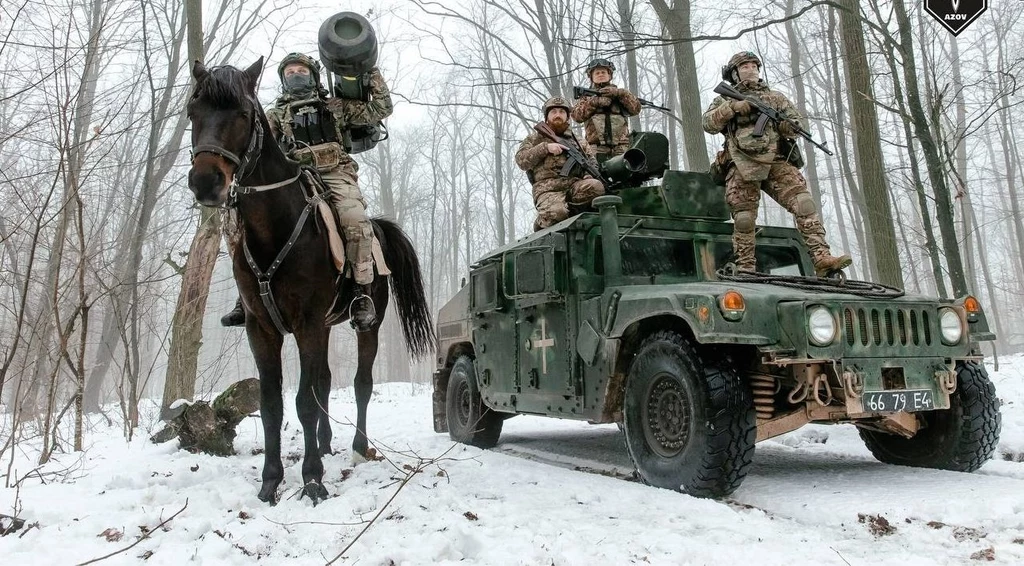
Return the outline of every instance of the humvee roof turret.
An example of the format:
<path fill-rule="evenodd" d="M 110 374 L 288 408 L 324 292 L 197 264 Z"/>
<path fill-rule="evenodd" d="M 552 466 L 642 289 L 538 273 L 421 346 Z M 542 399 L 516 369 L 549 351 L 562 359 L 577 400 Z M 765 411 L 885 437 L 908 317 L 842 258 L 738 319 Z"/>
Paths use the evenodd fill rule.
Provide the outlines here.
<path fill-rule="evenodd" d="M 485 255 L 472 265 L 466 285 L 439 311 L 437 369 L 434 375 L 434 429 L 462 442 L 488 448 L 498 442 L 503 420 L 518 413 L 621 424 L 630 456 L 644 482 L 701 496 L 722 496 L 738 488 L 748 469 L 756 443 L 812 423 L 854 423 L 870 451 L 882 462 L 974 472 L 995 451 L 1000 425 L 997 398 L 982 363 L 978 342 L 995 339 L 974 297 L 946 300 L 910 295 L 889 287 L 839 278 L 816 279 L 806 248 L 796 229 L 759 226 L 757 236 L 757 274 L 729 272 L 732 228 L 722 189 L 701 173 L 665 171 L 660 183 L 641 187 L 642 174 L 615 194 L 594 200 L 598 212 L 585 212 Z"/>

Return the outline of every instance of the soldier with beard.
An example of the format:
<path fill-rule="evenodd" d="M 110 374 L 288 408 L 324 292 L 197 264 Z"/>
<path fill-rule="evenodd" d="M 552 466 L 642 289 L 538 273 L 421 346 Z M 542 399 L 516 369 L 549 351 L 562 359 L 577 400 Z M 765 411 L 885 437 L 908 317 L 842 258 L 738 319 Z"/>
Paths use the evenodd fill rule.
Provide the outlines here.
<path fill-rule="evenodd" d="M 372 251 L 373 227 L 366 213 L 366 203 L 358 186 L 358 164 L 346 151 L 342 143 L 346 127 L 377 124 L 392 113 L 393 105 L 389 90 L 377 67 L 370 71 L 370 100 L 353 100 L 331 97 L 320 81 L 320 63 L 303 53 L 290 53 L 282 59 L 277 71 L 282 85 L 282 93 L 266 113 L 274 138 L 290 158 L 317 168 L 324 183 L 329 190 L 330 201 L 337 211 L 346 245 L 346 260 L 356 285 L 356 295 L 349 307 L 350 321 L 357 331 L 368 331 L 376 321 L 375 309 L 369 294 L 369 287 L 375 277 Z M 233 310 L 220 319 L 223 326 L 241 326 L 246 321 L 240 299 Z M 230 249 L 235 249 L 238 240 L 237 226 L 225 226 Z"/>
<path fill-rule="evenodd" d="M 581 96 L 570 113 L 575 122 L 584 124 L 586 141 L 593 147 L 598 160 L 602 162 L 609 158 L 625 153 L 630 144 L 629 117 L 638 115 L 641 109 L 641 104 L 635 95 L 625 89 L 620 88 L 611 82 L 615 68 L 614 64 L 606 59 L 601 58 L 593 60 L 588 66 L 586 72 L 592 84 L 592 89 L 600 92 L 600 96 Z"/>
<path fill-rule="evenodd" d="M 810 251 L 816 274 L 820 276 L 843 269 L 853 263 L 849 255 L 832 256 L 816 206 L 807 189 L 806 182 L 799 170 L 802 160 L 794 149 L 780 151 L 780 141 L 784 142 L 783 147 L 796 148 L 795 143 L 789 143 L 797 134 L 789 120 L 778 124 L 769 121 L 762 136 L 753 135 L 758 114 L 750 103 L 718 96 L 703 115 L 703 128 L 710 134 L 723 133 L 726 138 L 726 148 L 731 160 L 726 172 L 726 197 L 734 222 L 733 245 L 737 268 L 744 271 L 755 271 L 755 226 L 761 191 L 765 192 L 795 216 L 797 227 Z M 769 88 L 759 75 L 762 61 L 752 52 L 742 52 L 734 55 L 723 69 L 723 76 L 736 86 L 737 90 L 749 97 L 755 97 L 796 123 L 802 125 L 802 117 L 785 95 Z"/>
<path fill-rule="evenodd" d="M 533 198 L 538 212 L 534 225 L 535 232 L 570 217 L 570 208 L 579 209 L 588 207 L 593 199 L 604 194 L 605 190 L 603 183 L 586 172 L 580 164 L 576 164 L 568 176 L 561 176 L 561 171 L 569 158 L 566 152 L 567 147 L 575 147 L 590 160 L 590 165 L 596 170 L 597 164 L 593 160 L 595 154 L 585 140 L 581 140 L 570 130 L 568 122 L 570 107 L 563 97 L 553 97 L 546 101 L 543 107 L 544 121 L 536 125 L 533 132 L 521 143 L 516 154 L 516 164 L 526 172 L 533 186 Z"/>

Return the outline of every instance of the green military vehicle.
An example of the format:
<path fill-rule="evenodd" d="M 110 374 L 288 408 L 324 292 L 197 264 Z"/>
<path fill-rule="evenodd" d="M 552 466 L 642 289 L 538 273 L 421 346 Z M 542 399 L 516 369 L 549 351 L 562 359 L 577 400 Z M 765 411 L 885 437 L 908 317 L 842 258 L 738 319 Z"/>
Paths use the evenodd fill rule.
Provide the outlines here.
<path fill-rule="evenodd" d="M 648 162 L 618 170 L 620 190 L 593 202 L 599 212 L 584 212 L 488 254 L 471 266 L 467 283 L 439 312 L 437 369 L 433 376 L 434 428 L 460 442 L 486 448 L 497 444 L 504 419 L 519 413 L 604 423 L 619 423 L 638 476 L 649 484 L 705 497 L 726 496 L 739 486 L 751 465 L 755 443 L 813 423 L 854 423 L 870 451 L 882 462 L 970 472 L 979 468 L 995 452 L 1000 426 L 997 397 L 983 365 L 979 342 L 995 339 L 975 297 L 948 300 L 906 295 L 898 289 L 836 277 L 814 278 L 810 257 L 796 229 L 761 226 L 757 234 L 757 274 L 729 271 L 732 230 L 722 188 L 703 173 L 667 171 L 667 144 L 663 136 L 646 134 L 639 141 Z M 642 182 L 660 176 L 659 184 Z"/>

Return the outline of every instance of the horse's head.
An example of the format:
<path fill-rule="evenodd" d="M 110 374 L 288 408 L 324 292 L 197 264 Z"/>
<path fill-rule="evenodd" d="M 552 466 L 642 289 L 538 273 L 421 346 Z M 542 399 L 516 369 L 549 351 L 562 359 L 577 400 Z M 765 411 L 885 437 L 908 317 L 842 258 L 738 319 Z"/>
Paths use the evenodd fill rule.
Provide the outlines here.
<path fill-rule="evenodd" d="M 192 72 L 196 82 L 187 110 L 192 127 L 192 165 L 188 177 L 189 187 L 200 204 L 208 206 L 220 206 L 228 200 L 232 181 L 240 181 L 257 157 L 261 149 L 263 132 L 261 110 L 256 95 L 257 84 L 263 68 L 263 57 L 244 71 L 231 66 L 221 66 L 208 69 L 199 61 L 195 61 Z"/>

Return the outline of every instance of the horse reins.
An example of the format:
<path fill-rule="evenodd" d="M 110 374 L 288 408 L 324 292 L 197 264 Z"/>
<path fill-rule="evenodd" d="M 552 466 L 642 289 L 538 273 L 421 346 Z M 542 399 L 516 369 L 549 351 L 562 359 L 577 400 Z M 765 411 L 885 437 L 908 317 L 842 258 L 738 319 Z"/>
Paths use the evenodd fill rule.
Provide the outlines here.
<path fill-rule="evenodd" d="M 259 107 L 251 100 L 254 107 L 253 127 L 247 149 L 240 157 L 218 145 L 208 144 L 200 144 L 192 148 L 192 161 L 200 153 L 212 153 L 220 156 L 236 166 L 230 185 L 230 195 L 226 207 L 236 206 L 238 195 L 247 195 L 282 188 L 300 180 L 305 168 L 300 166 L 294 177 L 272 184 L 248 186 L 240 185 L 239 181 L 247 175 L 246 169 L 257 162 L 253 155 L 258 157 L 262 152 L 264 132 L 258 113 Z M 246 260 L 257 279 L 260 297 L 276 328 L 282 336 L 290 333 L 284 322 L 270 287 L 271 279 L 298 239 L 313 208 L 323 200 L 325 194 L 313 191 L 313 195 L 305 199 L 307 203 L 300 216 L 287 242 L 277 255 L 265 273 L 257 265 L 244 238 L 242 244 L 244 255 Z"/>

